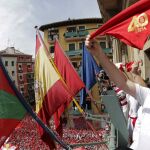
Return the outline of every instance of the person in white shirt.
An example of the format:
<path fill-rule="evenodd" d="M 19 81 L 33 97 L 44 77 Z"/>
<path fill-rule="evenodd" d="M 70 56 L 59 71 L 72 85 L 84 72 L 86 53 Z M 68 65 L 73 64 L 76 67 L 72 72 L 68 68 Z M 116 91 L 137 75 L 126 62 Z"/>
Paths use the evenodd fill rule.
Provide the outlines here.
<path fill-rule="evenodd" d="M 129 132 L 129 136 L 131 139 L 131 143 L 132 141 L 132 137 L 133 131 L 137 118 L 137 113 L 140 105 L 139 104 L 137 100 L 132 96 L 128 94 L 126 94 L 126 96 L 128 104 L 129 109 L 128 116 L 128 126 L 127 127 Z"/>
<path fill-rule="evenodd" d="M 89 34 L 86 39 L 85 44 L 91 53 L 93 55 L 94 55 L 97 60 L 101 65 L 105 71 L 109 76 L 110 80 L 112 80 L 119 88 L 123 90 L 127 93 L 135 98 L 140 104 L 143 108 L 142 113 L 142 118 L 140 132 L 139 137 L 139 141 L 135 150 L 149 150 L 150 148 L 150 89 L 139 85 L 130 80 L 120 71 L 116 68 L 116 67 L 108 58 L 104 53 L 98 42 L 94 39 L 91 39 Z M 141 80 L 141 77 L 139 76 L 135 76 L 136 81 Z"/>
<path fill-rule="evenodd" d="M 134 150 L 135 149 L 136 149 L 138 144 L 140 132 L 142 117 L 142 106 L 140 106 L 140 108 L 138 110 L 138 114 L 137 118 L 133 132 L 132 139 L 133 137 L 133 142 L 130 146 L 130 148 Z"/>
<path fill-rule="evenodd" d="M 140 130 L 140 126 L 141 122 L 140 124 L 142 113 L 141 115 L 142 111 L 142 105 L 141 107 L 138 101 L 133 97 L 127 94 L 127 97 L 129 105 L 129 115 L 128 124 L 129 136 L 132 137 L 131 140 L 132 144 L 131 144 L 130 148 L 135 149 L 136 145 L 137 145 L 139 136 L 139 132 L 136 132 Z M 131 69 L 129 73 L 128 72 L 129 80 L 130 78 L 133 82 L 137 83 L 142 86 L 147 87 L 147 86 L 143 79 L 141 77 L 141 80 L 137 80 L 136 78 L 141 76 L 141 70 L 139 64 L 139 62 L 135 62 L 131 65 Z M 140 110 L 138 110 L 139 108 L 140 107 Z M 137 119 L 138 117 L 138 121 Z"/>

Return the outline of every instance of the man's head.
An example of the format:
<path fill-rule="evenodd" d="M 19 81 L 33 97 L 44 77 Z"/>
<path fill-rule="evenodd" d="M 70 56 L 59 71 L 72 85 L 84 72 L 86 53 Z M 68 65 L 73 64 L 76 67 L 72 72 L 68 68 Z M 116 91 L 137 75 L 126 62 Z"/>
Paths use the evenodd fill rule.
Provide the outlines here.
<path fill-rule="evenodd" d="M 134 62 L 131 67 L 131 73 L 137 74 L 140 75 L 141 71 L 140 67 L 139 66 L 139 62 Z"/>

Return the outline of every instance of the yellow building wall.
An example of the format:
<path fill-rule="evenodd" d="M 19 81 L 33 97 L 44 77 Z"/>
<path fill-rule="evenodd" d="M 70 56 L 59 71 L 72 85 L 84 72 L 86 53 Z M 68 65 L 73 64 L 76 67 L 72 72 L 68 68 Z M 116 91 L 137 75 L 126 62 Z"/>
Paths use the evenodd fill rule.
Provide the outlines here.
<path fill-rule="evenodd" d="M 56 28 L 59 30 L 59 37 L 58 41 L 59 39 L 60 44 L 65 51 L 68 50 L 69 50 L 69 43 L 75 43 L 76 48 L 78 51 L 79 47 L 79 43 L 83 41 L 79 40 L 75 40 L 67 41 L 64 36 L 64 33 L 68 32 L 67 31 L 67 27 L 76 26 L 76 27 L 84 25 L 82 26 L 85 26 L 85 29 L 91 29 L 87 31 L 90 33 L 91 33 L 95 31 L 96 30 L 91 28 L 98 28 L 98 25 L 100 25 L 96 23 L 92 23 L 90 24 L 82 24 L 67 26 L 61 26 Z M 49 48 L 50 46 L 51 44 L 51 46 L 55 44 L 52 42 L 53 43 L 48 43 L 48 30 L 44 30 L 44 42 L 45 42 L 47 47 Z"/>
<path fill-rule="evenodd" d="M 83 41 L 83 39 L 81 40 L 77 39 L 79 40 L 74 40 L 72 39 L 71 41 L 67 41 L 64 36 L 64 33 L 68 32 L 67 31 L 67 27 L 76 26 L 76 27 L 84 25 L 82 26 L 85 26 L 85 29 L 90 29 L 88 30 L 89 34 L 95 31 L 97 27 L 98 29 L 98 25 L 101 25 L 97 23 L 92 23 L 90 24 L 80 24 L 76 25 L 66 26 L 57 27 L 57 28 L 59 31 L 59 39 L 58 39 L 60 44 L 62 47 L 64 51 L 69 50 L 69 43 L 75 43 L 76 47 L 76 50 L 79 50 L 79 42 L 85 41 L 86 36 L 84 39 Z M 91 92 L 94 99 L 94 100 L 99 101 L 100 99 L 98 88 L 98 84 L 97 84 L 92 88 Z M 50 45 L 54 45 L 54 43 L 48 43 L 48 30 L 44 30 L 44 40 L 46 44 L 46 45 L 48 48 L 49 50 Z M 98 114 L 101 108 L 99 103 L 99 111 L 97 109 L 93 103 L 91 102 L 92 109 L 94 114 Z M 79 58 L 73 58 L 73 61 L 81 61 L 81 57 Z M 105 38 L 103 37 L 102 37 L 103 39 Z"/>

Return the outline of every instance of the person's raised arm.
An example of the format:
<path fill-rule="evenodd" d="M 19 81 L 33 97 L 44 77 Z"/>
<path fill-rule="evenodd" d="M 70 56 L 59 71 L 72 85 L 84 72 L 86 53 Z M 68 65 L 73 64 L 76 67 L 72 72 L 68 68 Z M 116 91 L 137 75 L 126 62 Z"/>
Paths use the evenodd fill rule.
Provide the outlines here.
<path fill-rule="evenodd" d="M 91 53 L 93 55 L 94 55 L 101 65 L 106 72 L 109 76 L 112 81 L 121 89 L 128 93 L 129 94 L 133 96 L 135 96 L 136 89 L 135 88 L 135 84 L 126 78 L 126 76 L 118 69 L 116 67 L 108 58 L 103 51 L 98 42 L 94 39 L 90 39 L 90 35 L 88 35 L 86 39 L 85 44 L 88 49 Z"/>

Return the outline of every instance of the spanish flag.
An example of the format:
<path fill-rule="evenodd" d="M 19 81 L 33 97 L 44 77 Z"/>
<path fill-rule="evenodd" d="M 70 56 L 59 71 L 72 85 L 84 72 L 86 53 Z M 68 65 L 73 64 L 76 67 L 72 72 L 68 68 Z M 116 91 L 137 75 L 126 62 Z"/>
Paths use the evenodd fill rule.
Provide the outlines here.
<path fill-rule="evenodd" d="M 147 40 L 149 35 L 150 35 L 150 1 L 148 0 L 140 0 L 126 9 L 121 12 L 112 18 L 108 21 L 106 23 L 93 33 L 91 34 L 91 38 L 93 38 L 97 36 L 98 35 L 103 35 L 108 34 L 106 35 L 111 35 L 119 39 L 126 44 L 139 49 L 142 50 L 144 45 Z"/>
<path fill-rule="evenodd" d="M 78 92 L 83 88 L 85 87 L 84 83 L 82 81 L 79 76 L 77 72 L 66 55 L 65 54 L 57 39 L 56 39 L 55 43 L 54 56 L 54 61 L 57 68 L 62 78 L 67 86 L 68 90 L 69 90 L 73 97 L 75 97 Z M 68 99 L 70 100 L 65 104 L 62 105 L 54 115 L 55 123 L 55 125 L 56 129 L 61 136 L 62 134 L 61 124 L 61 120 L 60 118 L 62 114 L 66 108 L 70 103 L 72 99 Z"/>
<path fill-rule="evenodd" d="M 55 69 L 52 62 L 51 58 L 48 57 L 48 51 L 47 51 L 43 41 L 42 40 L 40 33 L 37 30 L 36 41 L 36 48 L 35 67 L 35 91 L 36 107 L 36 111 L 37 115 L 41 118 L 44 123 L 49 126 L 49 122 L 51 117 L 57 110 L 61 105 L 67 102 L 71 99 L 72 96 L 71 95 L 64 84 L 61 80 L 59 75 Z M 39 131 L 43 140 L 49 145 L 51 149 L 54 148 L 54 145 L 52 145 L 52 141 L 48 141 L 50 140 L 49 138 L 41 127 L 39 127 Z"/>

